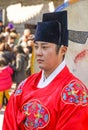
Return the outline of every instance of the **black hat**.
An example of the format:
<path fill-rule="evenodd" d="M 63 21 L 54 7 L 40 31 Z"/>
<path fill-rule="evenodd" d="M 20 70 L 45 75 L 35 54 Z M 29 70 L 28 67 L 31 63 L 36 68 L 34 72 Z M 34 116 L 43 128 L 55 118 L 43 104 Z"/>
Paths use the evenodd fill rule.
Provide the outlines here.
<path fill-rule="evenodd" d="M 42 22 L 38 23 L 35 35 L 35 41 L 41 41 L 53 43 L 57 44 L 61 42 L 60 38 L 61 39 L 60 37 L 62 36 L 60 35 L 61 33 L 61 25 L 62 24 L 58 23 L 58 21 L 48 21 L 46 22 Z"/>
<path fill-rule="evenodd" d="M 42 41 L 54 43 L 58 45 L 63 45 L 68 46 L 68 37 L 67 22 L 67 11 L 63 11 L 59 12 L 47 13 L 43 14 L 43 20 L 42 20 L 43 22 L 38 23 L 35 35 L 35 41 Z"/>

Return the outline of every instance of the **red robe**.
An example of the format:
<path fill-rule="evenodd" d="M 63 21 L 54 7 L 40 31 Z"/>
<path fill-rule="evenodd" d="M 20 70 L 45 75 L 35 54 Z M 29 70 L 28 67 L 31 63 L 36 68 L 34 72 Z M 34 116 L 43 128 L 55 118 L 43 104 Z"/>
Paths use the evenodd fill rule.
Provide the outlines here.
<path fill-rule="evenodd" d="M 38 88 L 36 87 L 41 77 L 41 72 L 40 72 L 29 77 L 28 79 L 21 83 L 17 89 L 11 97 L 6 109 L 4 119 L 3 125 L 3 129 L 1 130 L 88 130 L 88 93 L 87 89 L 81 81 L 80 81 L 74 76 L 70 73 L 66 65 L 65 67 L 54 79 L 51 83 L 44 88 Z"/>

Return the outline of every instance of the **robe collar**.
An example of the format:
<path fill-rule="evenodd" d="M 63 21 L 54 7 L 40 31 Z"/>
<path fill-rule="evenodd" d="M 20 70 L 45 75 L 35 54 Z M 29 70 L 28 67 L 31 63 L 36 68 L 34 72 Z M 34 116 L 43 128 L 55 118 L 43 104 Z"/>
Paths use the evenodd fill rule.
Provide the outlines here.
<path fill-rule="evenodd" d="M 64 69 L 64 68 L 66 64 L 64 59 L 63 62 L 50 74 L 48 78 L 45 77 L 44 72 L 45 71 L 42 71 L 42 75 L 40 80 L 37 86 L 37 88 L 43 88 L 47 86 L 60 72 Z"/>

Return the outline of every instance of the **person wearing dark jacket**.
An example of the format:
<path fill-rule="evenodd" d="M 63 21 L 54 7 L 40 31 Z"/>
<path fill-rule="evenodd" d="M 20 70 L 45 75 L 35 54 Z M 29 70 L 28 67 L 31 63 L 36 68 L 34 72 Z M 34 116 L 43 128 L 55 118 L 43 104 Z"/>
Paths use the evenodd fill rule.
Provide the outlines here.
<path fill-rule="evenodd" d="M 15 55 L 15 61 L 14 68 L 15 72 L 14 75 L 13 80 L 17 85 L 23 80 L 26 78 L 27 78 L 26 69 L 28 65 L 28 60 L 27 56 L 24 52 L 22 46 L 18 45 L 16 45 L 13 49 L 13 51 Z"/>

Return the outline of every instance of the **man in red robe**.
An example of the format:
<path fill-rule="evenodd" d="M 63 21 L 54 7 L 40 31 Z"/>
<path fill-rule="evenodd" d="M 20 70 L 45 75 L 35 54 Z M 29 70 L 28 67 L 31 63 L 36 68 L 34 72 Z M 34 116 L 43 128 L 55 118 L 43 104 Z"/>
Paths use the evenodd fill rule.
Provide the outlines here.
<path fill-rule="evenodd" d="M 32 75 L 22 82 L 20 84 L 16 90 L 12 95 L 7 106 L 5 113 L 4 119 L 3 126 L 2 130 L 75 130 L 88 130 L 88 125 L 87 121 L 88 117 L 88 91 L 85 85 L 77 78 L 70 72 L 65 62 L 65 54 L 67 50 L 68 42 L 67 18 L 67 12 L 65 11 L 61 11 L 63 12 L 56 13 L 52 13 L 44 14 L 43 17 L 43 22 L 38 23 L 37 28 L 35 34 L 35 40 L 34 38 L 35 46 L 35 55 L 38 63 L 41 70 L 40 72 Z"/>

